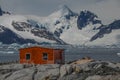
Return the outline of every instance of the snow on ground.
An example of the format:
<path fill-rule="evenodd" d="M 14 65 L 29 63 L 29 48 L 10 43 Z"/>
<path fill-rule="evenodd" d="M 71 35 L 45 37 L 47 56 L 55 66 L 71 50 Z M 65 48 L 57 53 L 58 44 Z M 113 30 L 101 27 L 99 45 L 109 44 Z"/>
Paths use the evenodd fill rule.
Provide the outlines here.
<path fill-rule="evenodd" d="M 60 38 L 64 41 L 70 44 L 80 44 L 78 43 L 83 44 L 84 44 L 84 42 L 89 40 L 89 38 L 84 36 L 85 35 L 80 34 L 80 30 L 79 30 L 74 27 L 72 27 L 72 28 L 68 30 L 62 34 L 61 34 Z"/>
<path fill-rule="evenodd" d="M 81 44 L 82 45 L 89 41 L 93 35 L 94 35 L 99 31 L 97 30 L 93 30 L 94 27 L 98 27 L 101 25 L 99 24 L 94 25 L 90 24 L 86 26 L 86 27 L 81 30 L 78 29 L 77 24 L 77 19 L 74 17 L 73 17 L 70 22 L 70 27 L 71 25 L 70 29 L 67 30 L 62 33 L 60 37 L 62 40 L 70 44 L 74 44 L 77 45 Z"/>
<path fill-rule="evenodd" d="M 112 33 L 109 34 L 105 34 L 103 38 L 99 38 L 95 40 L 93 42 L 89 42 L 85 44 L 87 45 L 109 45 L 118 44 L 119 46 L 120 42 L 120 30 L 112 30 Z"/>
<path fill-rule="evenodd" d="M 17 31 L 12 25 L 13 20 L 14 21 L 23 22 L 27 22 L 27 20 L 28 20 L 26 16 L 20 15 L 4 15 L 6 16 L 2 16 L 0 17 L 0 21 L 1 25 L 2 25 L 8 28 L 14 32 L 20 37 L 24 38 L 25 39 L 33 39 L 38 42 L 48 42 L 55 43 L 55 41 L 50 40 L 43 38 L 42 38 L 35 36 L 30 32 L 24 31 L 26 32 L 21 31 L 23 32 L 19 31 Z M 30 17 L 33 18 L 34 17 L 36 20 L 36 17 L 33 16 L 33 17 Z"/>

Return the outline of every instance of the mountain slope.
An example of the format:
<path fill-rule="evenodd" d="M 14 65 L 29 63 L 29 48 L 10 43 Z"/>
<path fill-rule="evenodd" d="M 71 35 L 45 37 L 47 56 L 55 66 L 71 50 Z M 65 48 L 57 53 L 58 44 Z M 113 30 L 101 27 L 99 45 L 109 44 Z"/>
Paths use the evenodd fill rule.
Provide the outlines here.
<path fill-rule="evenodd" d="M 82 11 L 77 17 L 73 17 L 70 21 L 70 28 L 61 35 L 60 38 L 64 41 L 69 43 L 70 44 L 81 44 L 82 45 L 89 41 L 91 38 L 93 36 L 100 30 L 96 29 L 102 25 L 102 24 L 98 17 L 94 16 L 96 14 L 94 14 L 89 11 Z M 92 15 L 92 19 L 91 17 Z"/>
<path fill-rule="evenodd" d="M 90 41 L 92 41 L 92 44 L 100 44 L 98 45 L 102 44 L 105 45 L 103 44 L 110 45 L 114 45 L 112 44 L 120 45 L 120 20 L 115 20 L 115 21 L 108 25 L 103 25 L 100 27 L 98 28 L 100 29 L 98 33 L 93 36 Z"/>
<path fill-rule="evenodd" d="M 9 29 L 5 28 L 5 27 L 0 25 L 0 41 L 4 44 L 9 44 L 16 43 L 20 44 L 31 43 L 37 43 L 33 40 L 27 39 L 23 39 L 23 38 L 17 35 Z M 7 38 L 6 39 L 6 37 L 7 37 Z"/>
<path fill-rule="evenodd" d="M 93 13 L 89 11 L 88 11 L 84 10 L 86 11 L 81 11 L 79 17 L 78 15 L 77 24 L 78 28 L 81 29 L 85 27 L 91 23 L 94 25 L 95 24 L 99 24 L 97 23 L 101 24 L 101 20 L 98 20 L 98 16 Z M 94 29 L 95 29 L 95 28 L 94 27 Z"/>
<path fill-rule="evenodd" d="M 4 40 L 1 39 L 0 39 L 0 42 L 2 42 L 6 44 L 16 43 L 20 43 L 20 44 L 33 42 L 36 43 L 52 43 L 63 44 L 82 45 L 119 45 L 120 43 L 120 32 L 119 34 L 120 28 L 120 20 L 117 20 L 110 24 L 106 25 L 102 24 L 102 22 L 97 15 L 89 11 L 81 11 L 80 14 L 74 12 L 66 6 L 62 6 L 59 10 L 54 12 L 48 16 L 44 17 L 40 17 L 32 15 L 1 15 L 0 18 L 0 26 L 1 24 L 0 30 L 1 38 L 4 36 Z M 11 40 L 7 42 L 7 38 Z M 5 37 L 6 36 L 8 35 L 9 33 L 9 37 Z M 4 41 L 5 39 L 6 39 L 6 41 Z"/>
<path fill-rule="evenodd" d="M 8 15 L 6 16 L 7 15 L 3 16 L 0 17 L 0 21 L 1 25 L 5 25 L 4 26 L 12 31 L 23 38 L 24 39 L 29 39 L 34 40 L 39 43 L 45 42 L 48 43 L 54 43 L 65 44 L 63 41 L 55 37 L 54 34 L 51 33 L 51 32 L 44 28 L 45 29 L 43 29 L 38 26 L 37 28 L 37 24 L 35 25 L 31 24 L 28 19 L 24 16 L 18 15 Z"/>

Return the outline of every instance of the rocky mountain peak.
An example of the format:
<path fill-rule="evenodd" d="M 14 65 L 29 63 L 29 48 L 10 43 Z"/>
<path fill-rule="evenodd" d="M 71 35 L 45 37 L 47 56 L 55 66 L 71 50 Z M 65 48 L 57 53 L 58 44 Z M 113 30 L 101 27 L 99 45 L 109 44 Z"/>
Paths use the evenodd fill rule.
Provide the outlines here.
<path fill-rule="evenodd" d="M 59 7 L 61 8 L 59 9 L 63 14 L 66 13 L 73 13 L 71 9 L 70 8 L 69 9 L 67 5 L 63 5 Z"/>
<path fill-rule="evenodd" d="M 64 5 L 63 5 L 58 8 L 60 9 L 56 11 L 49 16 L 54 17 L 61 17 L 59 18 L 64 17 L 67 19 L 70 19 L 70 17 L 75 16 L 79 15 L 78 14 L 72 11 L 68 6 Z"/>
<path fill-rule="evenodd" d="M 99 24 L 97 23 L 101 24 L 101 20 L 99 20 L 97 15 L 89 11 L 85 10 L 83 11 L 81 11 L 78 17 L 77 21 L 77 25 L 79 29 L 81 29 L 87 25 L 91 24 L 89 23 L 95 24 Z"/>

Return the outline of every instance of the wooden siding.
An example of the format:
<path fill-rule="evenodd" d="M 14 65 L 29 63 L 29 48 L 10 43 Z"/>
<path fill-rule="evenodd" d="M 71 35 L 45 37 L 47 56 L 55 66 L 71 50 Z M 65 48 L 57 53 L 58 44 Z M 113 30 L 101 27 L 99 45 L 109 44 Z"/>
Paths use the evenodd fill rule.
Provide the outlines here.
<path fill-rule="evenodd" d="M 55 63 L 64 63 L 64 59 L 63 54 L 64 56 L 63 52 L 64 54 L 63 50 L 54 50 L 54 53 Z"/>
<path fill-rule="evenodd" d="M 26 48 L 20 49 L 20 63 L 24 63 L 37 64 L 52 64 L 56 63 L 57 60 L 61 60 L 62 63 L 62 55 L 61 57 L 62 53 L 62 50 L 56 50 L 49 48 L 35 47 L 29 47 L 31 48 Z M 47 53 L 48 55 L 48 59 L 46 60 L 43 59 L 43 53 Z M 26 60 L 26 54 L 30 54 L 30 60 Z"/>

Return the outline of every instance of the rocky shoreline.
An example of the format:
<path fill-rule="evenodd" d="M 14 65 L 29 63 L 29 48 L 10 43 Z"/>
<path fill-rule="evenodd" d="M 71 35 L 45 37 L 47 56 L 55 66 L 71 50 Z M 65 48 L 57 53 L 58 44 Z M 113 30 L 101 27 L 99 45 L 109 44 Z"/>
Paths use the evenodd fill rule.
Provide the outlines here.
<path fill-rule="evenodd" d="M 56 64 L 47 64 L 41 65 L 25 64 L 12 64 L 0 65 L 0 80 L 120 80 L 120 63 L 116 63 L 105 61 L 97 61 L 90 59 L 80 59 L 82 60 L 77 60 L 68 64 L 62 64 L 64 65 Z"/>

